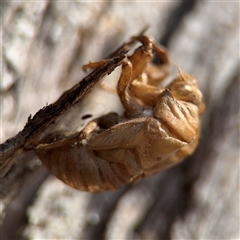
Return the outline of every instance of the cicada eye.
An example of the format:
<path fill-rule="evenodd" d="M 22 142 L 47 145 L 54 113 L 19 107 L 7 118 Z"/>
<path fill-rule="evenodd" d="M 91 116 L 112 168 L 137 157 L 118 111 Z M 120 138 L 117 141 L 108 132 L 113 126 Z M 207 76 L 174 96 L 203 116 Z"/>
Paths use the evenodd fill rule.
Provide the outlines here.
<path fill-rule="evenodd" d="M 171 89 L 170 89 L 174 97 L 179 100 L 188 101 L 192 101 L 193 99 L 193 91 L 192 87 L 184 82 L 177 82 L 171 86 Z"/>
<path fill-rule="evenodd" d="M 179 79 L 177 79 L 171 83 L 168 88 L 176 99 L 184 101 L 191 102 L 197 105 L 202 101 L 202 94 L 195 85 L 195 81 L 194 79 L 191 81 L 179 81 Z"/>

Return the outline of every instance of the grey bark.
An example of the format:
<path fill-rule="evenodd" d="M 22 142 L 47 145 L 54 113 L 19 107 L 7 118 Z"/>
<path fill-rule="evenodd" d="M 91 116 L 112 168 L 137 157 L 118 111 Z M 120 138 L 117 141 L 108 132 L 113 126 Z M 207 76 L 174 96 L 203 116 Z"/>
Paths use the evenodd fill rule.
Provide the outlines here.
<path fill-rule="evenodd" d="M 3 64 L 1 86 L 1 142 L 16 135 L 25 125 L 29 116 L 48 104 L 55 102 L 64 92 L 78 82 L 84 76 L 80 69 L 85 62 L 103 59 L 131 36 L 138 33 L 146 24 L 152 25 L 147 33 L 167 46 L 171 57 L 184 71 L 193 75 L 198 79 L 207 107 L 203 119 L 201 138 L 198 150 L 181 164 L 152 177 L 140 181 L 136 184 L 116 191 L 99 194 L 77 192 L 50 176 L 41 186 L 45 174 L 41 173 L 39 161 L 33 153 L 24 154 L 14 164 L 9 166 L 8 173 L 1 180 L 2 206 L 7 206 L 6 213 L 1 230 L 3 239 L 13 239 L 25 237 L 31 239 L 42 238 L 109 239 L 239 239 L 239 73 L 239 2 L 162 2 L 148 3 L 132 2 L 118 3 L 113 1 L 109 2 L 83 3 L 85 2 L 63 3 L 46 1 L 33 3 L 19 2 L 1 2 L 2 45 L 1 52 Z M 9 229 L 17 229 L 19 235 L 11 236 Z M 31 188 L 33 180 L 40 183 Z M 16 219 L 17 225 L 13 226 L 13 220 L 8 219 Z"/>

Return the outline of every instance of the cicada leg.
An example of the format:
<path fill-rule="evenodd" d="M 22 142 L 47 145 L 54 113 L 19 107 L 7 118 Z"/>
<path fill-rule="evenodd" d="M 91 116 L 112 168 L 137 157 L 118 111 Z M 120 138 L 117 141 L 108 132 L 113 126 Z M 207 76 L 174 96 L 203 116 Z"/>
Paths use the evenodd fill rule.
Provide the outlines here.
<path fill-rule="evenodd" d="M 103 66 L 109 62 L 111 60 L 109 59 L 105 59 L 107 60 L 103 60 L 95 62 L 89 61 L 89 63 L 82 66 L 83 71 L 86 72 L 88 68 L 89 69 L 95 69 Z"/>

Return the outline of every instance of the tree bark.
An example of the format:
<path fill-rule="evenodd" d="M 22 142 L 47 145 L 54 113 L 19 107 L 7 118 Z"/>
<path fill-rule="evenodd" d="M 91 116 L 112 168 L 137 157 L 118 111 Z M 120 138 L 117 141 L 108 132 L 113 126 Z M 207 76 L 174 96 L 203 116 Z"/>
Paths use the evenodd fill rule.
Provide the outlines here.
<path fill-rule="evenodd" d="M 47 175 L 36 156 L 31 152 L 18 156 L 13 160 L 13 164 L 8 164 L 7 174 L 1 178 L 2 207 L 6 205 L 5 218 L 2 212 L 3 223 L 1 228 L 3 239 L 40 238 L 113 239 L 239 239 L 239 76 L 239 2 L 201 2 L 195 1 L 142 3 L 138 2 L 69 2 L 1 2 L 2 27 L 2 44 L 1 53 L 3 62 L 1 92 L 1 142 L 15 135 L 24 128 L 29 116 L 55 101 L 67 90 L 85 76 L 80 70 L 82 65 L 90 61 L 101 60 L 148 24 L 152 27 L 146 32 L 167 47 L 172 60 L 176 62 L 185 72 L 195 76 L 203 92 L 206 110 L 202 118 L 202 129 L 200 143 L 196 152 L 182 163 L 157 175 L 142 180 L 131 186 L 112 192 L 94 194 L 76 191 L 64 185 L 57 179 L 50 177 L 42 184 L 43 180 Z M 73 128 L 78 122 L 77 115 L 73 115 Z M 18 235 L 13 236 L 9 229 L 15 229 Z M 37 185 L 31 185 L 34 180 Z"/>

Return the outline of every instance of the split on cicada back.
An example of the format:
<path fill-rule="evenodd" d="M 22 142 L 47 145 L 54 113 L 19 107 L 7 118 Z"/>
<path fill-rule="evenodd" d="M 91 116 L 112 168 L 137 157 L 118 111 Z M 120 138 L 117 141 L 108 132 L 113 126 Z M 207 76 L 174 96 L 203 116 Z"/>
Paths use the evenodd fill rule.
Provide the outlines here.
<path fill-rule="evenodd" d="M 133 54 L 127 55 L 120 65 L 109 75 L 100 80 L 75 108 L 70 109 L 77 112 L 78 119 L 73 119 L 67 113 L 56 122 L 52 129 L 61 125 L 61 121 L 68 125 L 73 121 L 79 122 L 79 128 L 69 131 L 61 127 L 60 137 L 52 130 L 46 133 L 43 139 L 36 145 L 35 150 L 43 164 L 57 177 L 70 186 L 80 190 L 96 192 L 116 189 L 126 184 L 131 183 L 142 177 L 154 174 L 180 161 L 194 151 L 198 143 L 200 128 L 200 116 L 204 110 L 204 105 L 201 92 L 198 88 L 197 82 L 192 76 L 185 74 L 179 69 L 179 75 L 165 87 L 161 86 L 169 73 L 170 62 L 166 49 L 156 44 L 154 40 L 140 33 L 139 37 L 133 37 L 131 41 L 141 42 L 141 46 L 136 49 Z M 83 66 L 84 71 L 88 68 L 93 69 L 103 66 L 108 60 L 90 63 Z M 157 64 L 153 64 L 152 60 L 156 57 Z"/>

